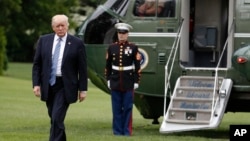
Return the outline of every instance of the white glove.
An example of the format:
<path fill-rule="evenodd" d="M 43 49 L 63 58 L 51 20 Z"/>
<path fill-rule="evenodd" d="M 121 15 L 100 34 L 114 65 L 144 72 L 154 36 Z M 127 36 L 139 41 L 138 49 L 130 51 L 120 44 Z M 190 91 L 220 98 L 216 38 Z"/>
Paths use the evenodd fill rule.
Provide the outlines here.
<path fill-rule="evenodd" d="M 107 83 L 108 88 L 110 89 L 110 80 L 108 80 Z"/>
<path fill-rule="evenodd" d="M 134 89 L 136 89 L 140 86 L 139 85 L 138 83 L 134 83 Z"/>

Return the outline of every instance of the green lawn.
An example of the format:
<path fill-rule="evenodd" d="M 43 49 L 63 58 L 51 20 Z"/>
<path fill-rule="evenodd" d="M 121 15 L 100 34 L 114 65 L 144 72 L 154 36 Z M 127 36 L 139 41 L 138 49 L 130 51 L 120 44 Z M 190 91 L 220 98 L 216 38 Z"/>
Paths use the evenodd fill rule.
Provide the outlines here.
<path fill-rule="evenodd" d="M 67 137 L 69 141 L 118 141 L 166 141 L 229 141 L 229 124 L 250 124 L 249 113 L 226 113 L 222 122 L 218 129 L 187 132 L 168 134 L 160 134 L 159 129 L 160 125 L 151 125 L 152 120 L 144 119 L 138 112 L 136 108 L 134 108 L 133 123 L 133 137 L 117 137 L 112 135 L 111 124 L 111 109 L 110 96 L 98 89 L 89 82 L 88 98 L 82 103 L 76 103 L 71 105 L 65 121 L 66 127 Z M 4 74 L 6 75 L 0 77 L 0 141 L 44 141 L 48 140 L 49 128 L 49 117 L 48 119 L 45 103 L 40 101 L 38 97 L 33 96 L 31 80 L 31 64 L 27 63 L 10 63 L 9 70 Z M 161 123 L 162 118 L 160 120 Z"/>

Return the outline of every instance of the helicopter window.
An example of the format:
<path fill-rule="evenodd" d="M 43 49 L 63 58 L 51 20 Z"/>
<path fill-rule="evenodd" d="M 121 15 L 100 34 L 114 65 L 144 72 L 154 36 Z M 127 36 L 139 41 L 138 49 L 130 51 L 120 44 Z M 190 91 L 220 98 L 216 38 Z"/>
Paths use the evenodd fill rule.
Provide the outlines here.
<path fill-rule="evenodd" d="M 113 3 L 111 7 L 109 8 L 116 13 L 121 14 L 124 9 L 127 9 L 125 7 L 128 5 L 129 1 L 130 0 L 118 0 L 114 2 L 115 1 L 111 0 Z"/>
<path fill-rule="evenodd" d="M 135 2 L 134 11 L 134 15 L 137 16 L 142 16 L 151 17 L 155 16 L 162 17 L 174 17 L 175 15 L 175 0 L 138 0 Z"/>
<path fill-rule="evenodd" d="M 245 0 L 244 3 L 245 4 L 250 4 L 250 0 Z"/>

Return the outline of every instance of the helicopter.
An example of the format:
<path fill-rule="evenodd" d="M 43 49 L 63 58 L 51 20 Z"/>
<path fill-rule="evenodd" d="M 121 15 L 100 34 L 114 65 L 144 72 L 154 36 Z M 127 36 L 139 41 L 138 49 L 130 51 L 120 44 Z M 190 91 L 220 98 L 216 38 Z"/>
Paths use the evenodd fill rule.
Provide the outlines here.
<path fill-rule="evenodd" d="M 160 133 L 167 133 L 183 131 L 206 129 L 217 128 L 226 112 L 250 112 L 248 105 L 250 98 L 250 89 L 249 58 L 250 60 L 249 48 L 250 28 L 247 28 L 250 23 L 250 0 L 115 0 L 108 0 L 103 4 L 98 6 L 96 10 L 82 23 L 77 34 L 84 42 L 86 47 L 88 66 L 88 74 L 89 78 L 93 84 L 105 92 L 109 94 L 110 90 L 108 88 L 104 73 L 106 50 L 110 44 L 117 40 L 116 30 L 113 26 L 118 22 L 124 22 L 130 24 L 133 28 L 129 34 L 129 41 L 135 43 L 138 47 L 142 58 L 141 63 L 142 75 L 139 88 L 135 90 L 134 99 L 134 105 L 140 113 L 145 119 L 153 119 L 153 124 L 159 124 L 158 119 L 163 115 L 163 120 L 160 129 Z M 138 8 L 147 1 L 154 2 L 155 13 L 148 15 L 138 12 Z M 159 7 L 163 6 L 160 12 Z"/>

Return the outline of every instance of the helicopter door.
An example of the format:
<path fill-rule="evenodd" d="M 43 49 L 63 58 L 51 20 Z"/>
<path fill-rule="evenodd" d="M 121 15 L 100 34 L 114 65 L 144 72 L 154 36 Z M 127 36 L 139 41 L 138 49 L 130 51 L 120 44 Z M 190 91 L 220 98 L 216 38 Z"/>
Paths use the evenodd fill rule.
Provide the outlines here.
<path fill-rule="evenodd" d="M 189 19 L 189 22 L 186 21 L 185 24 L 189 25 L 189 29 L 188 33 L 184 33 L 183 36 L 189 36 L 189 43 L 185 43 L 182 44 L 180 48 L 182 52 L 181 54 L 185 54 L 187 46 L 187 44 L 189 45 L 189 55 L 186 60 L 183 61 L 182 64 L 187 67 L 216 67 L 219 59 L 220 54 L 223 48 L 225 42 L 227 38 L 228 18 L 228 6 L 229 8 L 228 0 L 189 0 L 188 6 L 182 6 L 182 10 L 185 10 L 189 12 L 189 15 L 184 16 L 184 19 Z M 222 66 L 226 66 L 226 62 L 222 62 Z"/>
<path fill-rule="evenodd" d="M 217 46 L 217 27 L 211 26 L 196 26 L 194 30 L 193 43 L 194 50 L 195 54 L 195 61 L 196 59 L 195 65 L 198 67 L 215 67 L 216 50 Z M 197 59 L 199 58 L 204 58 L 202 59 Z M 206 64 L 209 62 L 209 65 Z"/>

